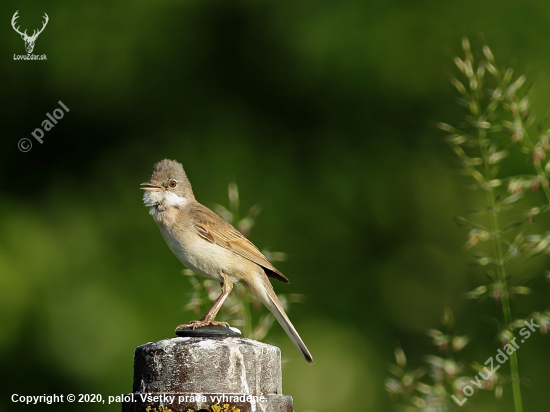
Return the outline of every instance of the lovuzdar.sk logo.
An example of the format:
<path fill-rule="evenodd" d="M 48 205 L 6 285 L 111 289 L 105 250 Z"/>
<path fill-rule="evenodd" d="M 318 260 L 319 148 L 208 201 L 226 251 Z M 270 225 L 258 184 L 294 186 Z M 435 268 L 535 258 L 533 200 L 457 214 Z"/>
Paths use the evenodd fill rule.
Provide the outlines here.
<path fill-rule="evenodd" d="M 23 32 L 19 31 L 19 27 L 20 26 L 16 27 L 16 19 L 19 18 L 17 10 L 13 15 L 11 23 L 14 30 L 19 34 L 20 34 L 25 43 L 25 47 L 28 55 L 14 55 L 14 60 L 46 60 L 47 58 L 45 54 L 41 55 L 36 55 L 32 54 L 35 44 L 36 39 L 42 32 L 46 26 L 49 20 L 48 14 L 44 13 L 45 20 L 41 29 L 39 30 L 33 30 L 33 34 L 31 36 L 27 35 L 27 29 Z"/>

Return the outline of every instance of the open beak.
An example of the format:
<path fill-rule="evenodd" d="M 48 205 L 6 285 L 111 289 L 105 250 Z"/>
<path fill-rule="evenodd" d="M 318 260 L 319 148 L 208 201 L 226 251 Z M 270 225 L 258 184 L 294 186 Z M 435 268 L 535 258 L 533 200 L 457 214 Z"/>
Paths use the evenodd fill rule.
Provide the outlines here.
<path fill-rule="evenodd" d="M 143 182 L 145 183 L 141 183 L 140 186 L 146 186 L 140 188 L 141 190 L 150 191 L 156 191 L 161 189 L 162 187 L 158 185 L 151 182 Z"/>

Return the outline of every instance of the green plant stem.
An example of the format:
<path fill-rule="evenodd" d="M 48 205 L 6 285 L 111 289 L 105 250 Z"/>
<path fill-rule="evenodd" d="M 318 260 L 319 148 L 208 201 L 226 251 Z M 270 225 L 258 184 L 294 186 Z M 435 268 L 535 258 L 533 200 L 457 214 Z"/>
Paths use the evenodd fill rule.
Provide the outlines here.
<path fill-rule="evenodd" d="M 522 118 L 518 112 L 513 113 L 514 122 L 521 125 L 522 133 L 522 139 L 533 155 L 534 153 L 534 145 L 531 140 Z M 538 175 L 542 180 L 541 184 L 545 193 L 548 202 L 550 205 L 550 188 L 548 185 L 548 181 L 545 173 L 539 162 L 534 162 L 534 167 Z M 514 100 L 514 96 L 510 95 L 509 90 L 502 77 L 497 75 L 496 79 L 500 87 L 504 92 L 504 94 L 511 104 Z"/>
<path fill-rule="evenodd" d="M 548 185 L 548 181 L 546 177 L 546 174 L 541 166 L 539 162 L 535 162 L 534 167 L 538 175 L 542 180 L 541 184 L 545 193 L 548 203 L 550 203 L 550 188 Z M 533 152 L 534 145 L 532 143 L 530 139 L 527 131 L 520 116 L 517 113 L 514 117 L 515 121 L 522 125 L 523 138 L 530 150 Z"/>
<path fill-rule="evenodd" d="M 504 320 L 507 330 L 511 333 L 513 338 L 513 332 L 510 327 L 512 320 L 508 291 L 504 261 L 504 256 L 500 229 L 497 215 L 495 198 L 493 189 L 490 186 L 487 190 L 487 199 L 490 212 L 491 227 L 494 235 L 495 252 L 497 260 L 497 269 Z M 510 356 L 513 393 L 515 412 L 522 412 L 521 390 L 520 386 L 518 360 L 515 350 Z M 480 129 L 479 134 L 479 141 L 483 160 L 488 158 L 487 150 L 483 142 L 485 138 L 485 131 Z M 485 177 L 486 181 L 491 180 L 491 171 L 489 165 L 484 160 Z"/>
<path fill-rule="evenodd" d="M 521 412 L 522 410 L 521 394 L 518 369 L 519 370 L 516 352 L 515 350 L 510 357 L 513 383 L 514 404 L 516 412 Z M 541 182 L 542 187 L 548 202 L 550 203 L 550 190 L 546 176 L 546 174 L 541 166 L 540 162 L 534 162 L 534 167 L 539 177 L 542 181 Z M 533 153 L 534 146 L 530 139 L 521 117 L 516 112 L 513 119 L 521 124 L 523 137 L 524 141 L 532 152 Z M 507 307 L 508 312 L 510 312 L 509 303 Z M 503 310 L 507 311 L 504 307 L 504 300 L 503 303 Z"/>
<path fill-rule="evenodd" d="M 242 312 L 244 324 L 243 329 L 244 336 L 251 339 L 255 339 L 252 335 L 253 331 L 252 327 L 252 323 L 250 307 L 250 303 L 248 293 L 246 290 L 246 297 L 242 301 Z"/>
<path fill-rule="evenodd" d="M 500 232 L 499 223 L 494 209 L 495 205 L 495 200 L 493 191 L 491 188 L 488 192 L 488 198 L 489 206 L 492 211 L 490 215 L 492 229 L 495 234 L 495 251 L 497 258 L 499 285 L 501 296 L 501 301 L 505 325 L 512 336 L 510 340 L 513 340 L 514 336 L 512 329 L 510 327 L 512 320 L 505 269 L 504 264 L 502 245 L 502 241 Z M 515 412 L 522 412 L 521 390 L 520 386 L 518 362 L 516 350 L 510 356 L 512 384 Z"/>
<path fill-rule="evenodd" d="M 535 168 L 537 172 L 538 176 L 543 178 L 541 185 L 542 185 L 544 191 L 548 201 L 550 204 L 550 188 L 548 185 L 548 181 L 546 178 L 546 174 L 543 170 L 540 164 L 535 164 Z"/>

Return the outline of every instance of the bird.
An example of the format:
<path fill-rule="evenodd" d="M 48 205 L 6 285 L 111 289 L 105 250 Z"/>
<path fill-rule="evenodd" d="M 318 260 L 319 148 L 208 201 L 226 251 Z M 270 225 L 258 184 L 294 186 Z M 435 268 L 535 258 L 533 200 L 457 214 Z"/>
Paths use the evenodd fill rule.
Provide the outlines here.
<path fill-rule="evenodd" d="M 288 279 L 270 263 L 254 244 L 228 222 L 195 199 L 191 185 L 182 165 L 174 160 L 165 159 L 154 164 L 149 180 L 140 185 L 144 192 L 143 201 L 158 226 L 163 237 L 171 250 L 181 263 L 194 272 L 206 278 L 218 282 L 223 290 L 221 294 L 202 318 L 177 327 L 176 330 L 203 327 L 209 325 L 229 327 L 228 323 L 215 320 L 216 315 L 233 288 L 233 284 L 240 283 L 266 306 L 278 321 L 306 361 L 313 364 L 313 358 L 302 339 L 286 314 L 268 278 L 272 278 L 289 284 Z"/>

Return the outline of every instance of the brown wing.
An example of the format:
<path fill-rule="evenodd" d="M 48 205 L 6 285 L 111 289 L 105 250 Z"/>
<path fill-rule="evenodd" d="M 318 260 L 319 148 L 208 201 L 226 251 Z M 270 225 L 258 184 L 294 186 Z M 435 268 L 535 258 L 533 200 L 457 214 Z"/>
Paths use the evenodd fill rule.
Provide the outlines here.
<path fill-rule="evenodd" d="M 193 206 L 190 212 L 193 216 L 194 226 L 200 236 L 207 241 L 218 245 L 232 251 L 237 254 L 261 266 L 264 270 L 267 276 L 271 277 L 286 283 L 290 283 L 288 279 L 271 264 L 256 246 L 230 224 L 211 210 L 200 204 Z"/>

